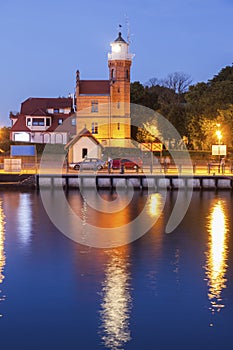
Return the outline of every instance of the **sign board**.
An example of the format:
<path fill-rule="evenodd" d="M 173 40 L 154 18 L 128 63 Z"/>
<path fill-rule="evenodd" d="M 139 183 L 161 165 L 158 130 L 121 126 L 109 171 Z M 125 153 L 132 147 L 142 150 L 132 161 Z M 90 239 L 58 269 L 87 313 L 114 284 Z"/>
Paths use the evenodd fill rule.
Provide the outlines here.
<path fill-rule="evenodd" d="M 212 155 L 216 155 L 219 156 L 223 155 L 226 156 L 226 145 L 212 145 Z"/>
<path fill-rule="evenodd" d="M 7 172 L 20 172 L 21 170 L 21 159 L 14 159 L 10 158 L 12 159 L 4 159 L 4 171 Z"/>
<path fill-rule="evenodd" d="M 11 156 L 15 157 L 16 156 L 26 157 L 27 156 L 32 156 L 30 157 L 36 156 L 36 149 L 35 145 L 12 145 L 11 148 Z"/>
<path fill-rule="evenodd" d="M 156 151 L 162 151 L 163 147 L 163 144 L 159 142 L 154 142 L 152 143 L 141 143 L 141 147 L 143 150 Z"/>

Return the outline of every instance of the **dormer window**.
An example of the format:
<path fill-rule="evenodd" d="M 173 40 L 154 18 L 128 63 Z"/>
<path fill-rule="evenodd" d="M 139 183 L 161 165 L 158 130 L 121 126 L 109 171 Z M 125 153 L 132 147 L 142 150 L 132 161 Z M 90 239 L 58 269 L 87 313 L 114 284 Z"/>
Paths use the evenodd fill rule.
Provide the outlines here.
<path fill-rule="evenodd" d="M 58 125 L 62 125 L 63 123 L 63 118 L 59 118 L 58 121 Z"/>
<path fill-rule="evenodd" d="M 59 109 L 55 108 L 57 109 L 54 109 L 54 113 L 59 113 Z"/>

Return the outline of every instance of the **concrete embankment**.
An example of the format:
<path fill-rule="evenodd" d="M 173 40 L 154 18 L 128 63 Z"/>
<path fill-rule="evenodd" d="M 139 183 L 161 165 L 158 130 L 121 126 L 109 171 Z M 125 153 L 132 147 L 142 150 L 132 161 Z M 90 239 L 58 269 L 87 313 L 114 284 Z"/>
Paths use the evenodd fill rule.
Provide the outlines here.
<path fill-rule="evenodd" d="M 89 173 L 87 174 L 65 174 L 61 175 L 57 174 L 43 174 L 39 175 L 21 174 L 0 174 L 0 189 L 8 188 L 17 189 L 15 188 L 32 189 L 46 188 L 55 189 L 63 188 L 67 190 L 72 189 L 90 188 L 105 189 L 127 188 L 132 187 L 136 189 L 149 189 L 162 190 L 166 189 L 171 190 L 184 189 L 207 190 L 233 190 L 233 176 L 219 175 L 214 176 L 202 175 L 171 175 L 165 174 L 161 175 L 149 174 L 94 174 Z"/>
<path fill-rule="evenodd" d="M 222 189 L 231 190 L 233 189 L 233 176 L 217 175 L 218 176 L 198 175 L 171 175 L 165 174 L 161 175 L 147 174 L 102 174 L 72 174 L 59 176 L 46 174 L 40 175 L 36 175 L 36 186 L 38 189 L 42 187 L 45 188 L 59 188 L 72 189 L 89 188 L 106 189 L 127 188 L 132 187 L 136 189 L 146 189 L 148 188 L 158 190 L 168 189 L 171 190 L 183 189 L 210 190 Z"/>

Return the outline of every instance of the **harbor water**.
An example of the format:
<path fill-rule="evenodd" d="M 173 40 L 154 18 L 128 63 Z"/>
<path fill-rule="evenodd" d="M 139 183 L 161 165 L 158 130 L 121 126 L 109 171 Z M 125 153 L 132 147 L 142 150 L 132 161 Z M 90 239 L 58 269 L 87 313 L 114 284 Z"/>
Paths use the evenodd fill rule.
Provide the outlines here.
<path fill-rule="evenodd" d="M 175 203 L 177 195 L 175 191 L 168 192 L 165 198 L 163 193 L 136 190 L 129 201 L 127 190 L 118 194 L 114 191 L 100 190 L 99 194 L 106 206 L 120 196 L 119 205 L 126 204 L 119 212 L 109 213 L 100 206 L 97 210 L 90 207 L 85 198 L 77 189 L 66 192 L 66 199 L 73 211 L 80 219 L 81 224 L 74 229 L 83 233 L 83 242 L 78 242 L 68 238 L 53 222 L 46 211 L 40 194 L 35 191 L 11 191 L 5 190 L 0 192 L 0 340 L 1 348 L 5 350 L 19 349 L 28 350 L 72 350 L 77 349 L 86 350 L 109 349 L 114 350 L 169 349 L 231 349 L 233 342 L 233 254 L 232 191 L 194 191 L 189 207 L 182 221 L 172 232 L 166 234 L 166 226 Z M 139 238 L 127 244 L 110 248 L 98 248 L 86 245 L 85 237 L 88 237 L 88 225 L 108 228 L 111 236 L 111 229 L 124 225 L 138 217 L 143 209 L 149 218 L 158 215 L 153 225 Z M 62 220 L 69 221 L 69 225 L 75 225 L 64 212 Z M 53 192 L 48 189 L 48 196 L 54 196 Z"/>

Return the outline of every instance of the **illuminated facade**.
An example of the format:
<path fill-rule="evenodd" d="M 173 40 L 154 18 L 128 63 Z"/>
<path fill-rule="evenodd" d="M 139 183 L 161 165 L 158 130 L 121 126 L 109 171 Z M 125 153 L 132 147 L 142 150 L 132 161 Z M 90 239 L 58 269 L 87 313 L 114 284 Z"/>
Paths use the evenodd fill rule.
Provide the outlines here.
<path fill-rule="evenodd" d="M 129 52 L 129 45 L 122 37 L 121 33 L 119 32 L 117 39 L 111 43 L 111 51 L 108 55 L 108 60 L 109 76 L 107 80 L 81 80 L 79 70 L 76 74 L 76 87 L 75 96 L 64 98 L 29 98 L 22 103 L 20 113 L 9 115 L 12 123 L 11 136 L 11 141 L 20 141 L 36 143 L 68 144 L 75 135 L 81 135 L 82 130 L 86 130 L 91 133 L 101 146 L 124 147 L 132 147 L 131 140 L 130 99 L 130 72 L 132 61 L 134 55 Z"/>
<path fill-rule="evenodd" d="M 100 142 L 102 146 L 123 147 L 127 147 L 131 144 L 130 121 L 130 70 L 133 56 L 129 51 L 129 45 L 122 37 L 120 31 L 117 39 L 111 43 L 111 51 L 108 55 L 109 80 L 81 80 L 79 71 L 77 71 L 76 78 L 76 92 L 77 126 L 77 135 L 85 128 L 90 131 L 96 139 Z"/>
<path fill-rule="evenodd" d="M 62 144 L 66 144 L 75 133 L 76 129 L 75 122 L 76 124 L 75 115 L 72 119 L 73 112 L 73 99 L 69 97 L 67 98 L 29 98 L 22 103 L 20 113 L 15 115 L 11 113 L 10 118 L 12 122 L 11 133 L 11 141 L 21 141 L 31 143 L 41 143 Z"/>

